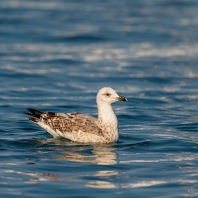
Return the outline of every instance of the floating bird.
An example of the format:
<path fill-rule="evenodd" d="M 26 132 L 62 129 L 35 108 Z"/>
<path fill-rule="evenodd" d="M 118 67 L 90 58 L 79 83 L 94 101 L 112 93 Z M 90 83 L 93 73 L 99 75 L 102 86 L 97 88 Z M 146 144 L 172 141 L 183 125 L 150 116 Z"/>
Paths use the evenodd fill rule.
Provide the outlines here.
<path fill-rule="evenodd" d="M 29 108 L 27 110 L 32 113 L 24 113 L 30 116 L 27 118 L 32 122 L 41 127 L 51 134 L 54 137 L 63 137 L 73 141 L 84 143 L 109 143 L 118 141 L 119 136 L 118 131 L 118 121 L 116 116 L 112 108 L 112 103 L 119 101 L 128 101 L 124 96 L 118 96 L 115 90 L 109 87 L 104 87 L 98 91 L 96 98 L 97 105 L 98 111 L 98 117 L 97 119 L 91 116 L 75 112 L 71 113 L 67 113 L 43 112 L 35 109 Z"/>

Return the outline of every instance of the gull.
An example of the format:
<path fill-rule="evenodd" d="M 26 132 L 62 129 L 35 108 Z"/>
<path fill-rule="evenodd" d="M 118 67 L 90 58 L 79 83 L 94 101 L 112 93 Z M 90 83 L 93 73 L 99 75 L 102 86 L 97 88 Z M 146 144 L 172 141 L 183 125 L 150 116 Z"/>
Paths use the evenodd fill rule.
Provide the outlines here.
<path fill-rule="evenodd" d="M 118 121 L 116 116 L 112 108 L 112 103 L 119 101 L 127 101 L 127 98 L 123 96 L 119 96 L 116 91 L 109 87 L 104 87 L 98 91 L 96 98 L 97 107 L 98 111 L 98 118 L 93 117 L 88 115 L 79 113 L 78 112 L 66 113 L 44 112 L 34 109 L 30 108 L 26 109 L 30 112 L 24 114 L 30 115 L 27 118 L 32 122 L 44 129 L 54 137 L 63 137 L 72 141 L 84 143 L 108 143 L 117 142 L 119 138 L 118 127 Z"/>

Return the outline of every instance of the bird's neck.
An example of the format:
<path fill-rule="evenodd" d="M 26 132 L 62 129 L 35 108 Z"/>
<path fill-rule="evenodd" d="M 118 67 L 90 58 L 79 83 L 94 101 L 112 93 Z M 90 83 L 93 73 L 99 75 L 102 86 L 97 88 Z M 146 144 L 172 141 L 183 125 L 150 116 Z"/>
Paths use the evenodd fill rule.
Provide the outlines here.
<path fill-rule="evenodd" d="M 109 104 L 105 104 L 101 105 L 98 105 L 98 118 L 99 118 L 104 122 L 114 122 L 115 118 L 117 120 L 116 116 L 113 110 L 111 105 Z"/>
<path fill-rule="evenodd" d="M 98 103 L 98 124 L 102 126 L 103 125 L 109 126 L 109 130 L 113 131 L 111 132 L 114 133 L 118 133 L 118 123 L 117 118 L 113 110 L 111 105 L 109 104 L 105 104 L 99 105 Z"/>

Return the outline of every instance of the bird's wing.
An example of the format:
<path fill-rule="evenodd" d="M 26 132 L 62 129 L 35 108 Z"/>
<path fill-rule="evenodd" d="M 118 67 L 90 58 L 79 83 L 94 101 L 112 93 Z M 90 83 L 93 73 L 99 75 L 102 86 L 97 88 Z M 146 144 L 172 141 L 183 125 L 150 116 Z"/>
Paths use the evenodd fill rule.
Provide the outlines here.
<path fill-rule="evenodd" d="M 103 136 L 102 129 L 97 126 L 96 121 L 97 119 L 88 115 L 77 113 L 75 112 L 66 114 L 62 113 L 44 112 L 40 115 L 40 121 L 41 121 L 48 125 L 52 130 L 57 131 L 57 130 L 62 133 L 69 133 L 81 131 L 82 132 L 93 134 L 100 136 Z"/>

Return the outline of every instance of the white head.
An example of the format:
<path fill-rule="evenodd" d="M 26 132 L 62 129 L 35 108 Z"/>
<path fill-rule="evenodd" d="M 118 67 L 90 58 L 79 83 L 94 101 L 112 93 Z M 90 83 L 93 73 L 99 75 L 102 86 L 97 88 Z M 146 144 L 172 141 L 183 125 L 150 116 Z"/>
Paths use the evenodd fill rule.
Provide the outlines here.
<path fill-rule="evenodd" d="M 118 101 L 127 101 L 127 99 L 123 96 L 119 96 L 116 92 L 116 91 L 109 87 L 105 87 L 99 90 L 97 95 L 96 98 L 97 104 L 102 103 L 111 104 Z"/>

